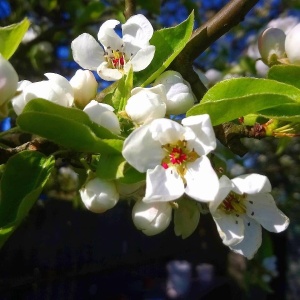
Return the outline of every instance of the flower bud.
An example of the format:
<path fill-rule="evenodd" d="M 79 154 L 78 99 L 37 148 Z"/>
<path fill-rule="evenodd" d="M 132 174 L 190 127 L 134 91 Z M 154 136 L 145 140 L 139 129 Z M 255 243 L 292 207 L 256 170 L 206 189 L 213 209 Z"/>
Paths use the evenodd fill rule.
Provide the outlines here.
<path fill-rule="evenodd" d="M 1 106 L 6 102 L 12 98 L 15 93 L 17 89 L 18 79 L 18 75 L 13 67 L 9 61 L 8 61 L 0 55 L 0 106 Z"/>
<path fill-rule="evenodd" d="M 158 85 L 151 88 L 142 88 L 138 87 L 133 89 L 131 92 L 131 96 L 128 100 L 125 109 L 126 112 L 133 122 L 139 125 L 145 124 L 155 119 L 164 117 L 166 113 L 166 95 L 164 87 L 162 85 Z"/>
<path fill-rule="evenodd" d="M 119 199 L 119 194 L 117 191 L 115 183 L 111 181 L 102 180 L 98 178 L 94 178 L 86 183 L 84 187 L 79 190 L 81 198 L 83 202 L 87 209 L 95 213 L 102 213 L 109 209 L 113 208 L 117 203 Z"/>
<path fill-rule="evenodd" d="M 168 202 L 164 202 L 146 203 L 142 201 L 137 201 L 133 207 L 132 214 L 133 222 L 135 226 L 145 234 L 149 236 L 155 235 L 165 230 L 169 225 L 171 221 L 172 215 L 172 210 L 171 206 Z"/>
<path fill-rule="evenodd" d="M 186 113 L 194 104 L 195 98 L 190 87 L 189 83 L 182 78 L 181 74 L 175 71 L 170 70 L 161 74 L 154 82 L 154 86 L 160 84 L 164 85 L 166 92 L 166 97 L 167 99 L 166 104 L 167 108 L 166 111 L 168 115 L 172 114 L 176 115 Z"/>
<path fill-rule="evenodd" d="M 104 127 L 116 134 L 120 134 L 121 131 L 119 121 L 117 117 L 114 113 L 114 108 L 111 106 L 107 104 L 97 102 L 96 100 L 92 100 L 83 110 L 90 118 L 91 120 L 99 125 Z"/>
<path fill-rule="evenodd" d="M 72 106 L 74 100 L 74 96 L 73 90 L 68 80 L 64 77 L 58 74 L 54 73 L 45 73 L 45 76 L 49 79 L 33 83 L 24 88 L 24 100 L 26 104 L 31 100 L 37 98 L 42 98 L 62 106 L 68 107 Z"/>
<path fill-rule="evenodd" d="M 299 24 L 294 27 L 294 28 L 290 30 L 286 37 L 285 44 L 285 48 L 286 54 L 288 58 L 290 63 L 300 65 L 300 24 Z"/>
<path fill-rule="evenodd" d="M 263 31 L 260 35 L 258 39 L 258 47 L 262 60 L 266 65 L 270 66 L 276 63 L 277 63 L 278 59 L 284 58 L 285 56 L 285 38 L 286 38 L 285 34 L 281 29 L 275 28 L 267 28 L 267 29 Z"/>
<path fill-rule="evenodd" d="M 69 81 L 74 91 L 74 100 L 76 105 L 82 108 L 83 107 L 87 105 L 93 98 L 94 100 L 97 93 L 97 90 L 98 84 L 92 72 L 88 70 L 84 70 L 78 69 L 80 70 L 77 70 L 74 76 Z"/>

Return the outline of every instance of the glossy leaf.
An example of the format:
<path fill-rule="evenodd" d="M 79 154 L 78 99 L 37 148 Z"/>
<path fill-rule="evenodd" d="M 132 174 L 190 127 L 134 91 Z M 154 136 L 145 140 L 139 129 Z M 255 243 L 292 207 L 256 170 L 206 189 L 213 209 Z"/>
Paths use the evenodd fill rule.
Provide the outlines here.
<path fill-rule="evenodd" d="M 300 90 L 293 86 L 283 83 L 268 79 L 246 78 L 235 78 L 220 82 L 211 88 L 204 96 L 200 104 L 196 105 L 187 112 L 187 116 L 209 113 L 213 125 L 217 125 L 249 114 L 256 114 L 262 110 L 271 108 L 288 103 L 300 103 Z"/>
<path fill-rule="evenodd" d="M 78 151 L 100 153 L 117 153 L 121 152 L 123 143 L 122 138 L 112 133 L 108 130 L 91 121 L 87 115 L 82 111 L 78 109 L 64 107 L 43 99 L 34 99 L 28 103 L 22 113 L 17 119 L 17 125 L 23 130 L 38 135 L 65 147 Z"/>
<path fill-rule="evenodd" d="M 48 158 L 39 152 L 29 151 L 24 151 L 15 155 L 8 160 L 1 181 L 0 187 L 1 191 L 0 212 L 0 248 L 7 239 L 22 221 L 26 216 L 38 198 L 52 171 L 55 161 L 53 157 Z"/>
<path fill-rule="evenodd" d="M 269 69 L 267 76 L 270 79 L 276 80 L 287 84 L 292 85 L 300 89 L 300 66 L 296 65 L 275 65 Z"/>
<path fill-rule="evenodd" d="M 183 198 L 179 200 L 178 201 L 178 208 L 174 210 L 174 229 L 176 236 L 180 236 L 184 239 L 188 237 L 194 232 L 198 225 L 200 218 L 200 212 L 197 206 L 197 202 L 193 200 Z"/>
<path fill-rule="evenodd" d="M 30 21 L 26 18 L 21 21 L 21 22 L 4 27 L 0 27 L 0 52 L 2 56 L 8 60 L 14 53 L 17 49 L 22 40 L 30 25 Z"/>
<path fill-rule="evenodd" d="M 150 65 L 144 70 L 140 72 L 135 73 L 134 80 L 134 86 L 146 86 L 155 80 L 170 64 L 186 45 L 192 33 L 194 22 L 194 14 L 192 13 L 185 21 L 175 27 L 167 28 L 155 31 L 150 41 L 150 44 L 155 46 L 156 48 L 154 57 Z"/>

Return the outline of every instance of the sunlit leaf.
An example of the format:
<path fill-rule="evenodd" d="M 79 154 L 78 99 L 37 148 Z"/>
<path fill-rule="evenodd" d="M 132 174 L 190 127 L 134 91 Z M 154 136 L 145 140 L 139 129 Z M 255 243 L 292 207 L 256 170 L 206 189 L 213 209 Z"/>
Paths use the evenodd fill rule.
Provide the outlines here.
<path fill-rule="evenodd" d="M 204 96 L 200 104 L 196 105 L 187 112 L 187 116 L 202 114 L 206 113 L 209 114 L 213 125 L 217 125 L 249 114 L 257 114 L 266 109 L 274 108 L 279 105 L 284 105 L 288 103 L 300 103 L 300 89 L 290 85 L 273 80 L 253 78 L 235 78 L 233 79 L 225 80 L 212 87 Z"/>
<path fill-rule="evenodd" d="M 150 41 L 150 44 L 156 47 L 155 55 L 150 65 L 144 70 L 140 72 L 135 73 L 134 80 L 134 86 L 146 86 L 155 80 L 170 64 L 186 45 L 191 35 L 193 29 L 194 21 L 194 14 L 192 13 L 185 21 L 178 25 L 174 27 L 162 29 L 154 32 L 153 36 Z"/>
<path fill-rule="evenodd" d="M 9 59 L 14 53 L 17 49 L 22 40 L 30 25 L 30 21 L 26 18 L 21 21 L 21 22 L 4 27 L 0 27 L 0 52 L 3 57 L 7 59 Z"/>
<path fill-rule="evenodd" d="M 77 151 L 101 153 L 119 153 L 122 148 L 123 142 L 121 137 L 115 135 L 105 128 L 91 121 L 87 115 L 82 111 L 78 109 L 64 107 L 43 99 L 34 99 L 28 103 L 22 113 L 17 119 L 17 125 L 24 131 L 38 135 L 56 143 L 60 145 Z"/>
<path fill-rule="evenodd" d="M 269 69 L 267 76 L 270 79 L 276 80 L 284 83 L 292 85 L 300 89 L 300 66 L 296 65 L 275 65 Z"/>

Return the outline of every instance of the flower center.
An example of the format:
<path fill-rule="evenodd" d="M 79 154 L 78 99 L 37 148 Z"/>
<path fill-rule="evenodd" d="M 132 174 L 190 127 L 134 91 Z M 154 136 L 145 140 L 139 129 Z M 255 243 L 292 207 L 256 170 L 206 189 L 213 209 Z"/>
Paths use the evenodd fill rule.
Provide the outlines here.
<path fill-rule="evenodd" d="M 124 66 L 126 62 L 124 52 L 119 50 L 112 50 L 111 47 L 107 47 L 107 51 L 104 56 L 105 56 L 106 60 L 110 65 L 111 68 L 116 69 L 123 70 Z M 123 46 L 122 47 L 123 49 Z"/>
<path fill-rule="evenodd" d="M 246 197 L 246 195 L 244 194 L 240 195 L 235 193 L 236 192 L 230 192 L 226 198 L 225 198 L 221 204 L 220 203 L 219 209 L 223 210 L 225 213 L 230 214 L 236 214 L 240 215 L 245 213 L 246 211 L 246 207 L 244 201 Z"/>
<path fill-rule="evenodd" d="M 187 149 L 187 143 L 184 139 L 183 141 L 177 141 L 177 143 L 173 144 L 167 144 L 162 146 L 166 153 L 166 155 L 163 159 L 161 163 L 162 166 L 166 169 L 170 167 L 175 167 L 182 178 L 183 178 L 184 175 L 186 171 L 186 163 L 195 161 L 196 159 L 200 157 L 194 150 L 191 150 Z"/>

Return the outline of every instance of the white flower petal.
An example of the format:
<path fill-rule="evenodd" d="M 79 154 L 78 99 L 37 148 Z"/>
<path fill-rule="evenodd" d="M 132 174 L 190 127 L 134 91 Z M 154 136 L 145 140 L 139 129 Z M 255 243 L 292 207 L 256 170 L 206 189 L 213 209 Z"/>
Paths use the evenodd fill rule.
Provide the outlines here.
<path fill-rule="evenodd" d="M 11 102 L 14 110 L 17 115 L 21 114 L 26 104 L 25 100 L 24 99 L 24 92 L 23 92 L 26 87 L 32 83 L 32 82 L 27 80 L 24 80 L 19 82 L 18 83 L 17 91 L 22 93 L 12 98 Z"/>
<path fill-rule="evenodd" d="M 147 203 L 141 201 L 137 201 L 134 206 L 132 212 L 132 217 L 134 225 L 146 235 L 151 236 L 159 233 L 165 230 L 169 225 L 171 221 L 172 217 L 172 208 L 169 203 L 165 202 Z"/>
<path fill-rule="evenodd" d="M 243 219 L 232 214 L 227 214 L 224 212 L 220 210 L 219 210 L 212 214 L 214 220 L 217 226 L 217 229 L 222 239 L 223 244 L 228 246 L 231 245 L 235 245 L 241 242 L 244 238 L 244 224 Z"/>
<path fill-rule="evenodd" d="M 121 133 L 119 121 L 117 117 L 113 112 L 114 108 L 111 106 L 107 104 L 103 103 L 99 103 L 95 100 L 92 100 L 83 110 L 90 118 L 92 121 L 108 129 L 112 132 L 116 134 L 120 134 Z"/>
<path fill-rule="evenodd" d="M 168 119 L 156 119 L 150 123 L 150 132 L 151 130 L 153 140 L 157 141 L 162 145 L 176 143 L 180 140 L 184 140 L 184 133 L 186 132 L 185 128 L 176 122 Z"/>
<path fill-rule="evenodd" d="M 102 24 L 99 30 L 98 35 L 98 39 L 105 48 L 105 49 L 109 51 L 108 47 L 109 47 L 113 50 L 118 51 L 116 50 L 122 51 L 122 46 L 123 42 L 122 40 L 115 31 L 114 28 L 121 22 L 111 19 L 113 20 L 108 20 Z"/>
<path fill-rule="evenodd" d="M 45 76 L 49 79 L 48 83 L 52 86 L 51 87 L 56 94 L 59 99 L 59 100 L 54 101 L 57 103 L 64 106 L 68 107 L 72 105 L 74 100 L 74 92 L 73 88 L 68 80 L 64 77 L 58 74 L 54 73 L 45 73 Z"/>
<path fill-rule="evenodd" d="M 271 192 L 271 185 L 269 179 L 265 176 L 258 174 L 252 173 L 254 174 L 247 174 L 241 175 L 232 179 L 232 181 L 235 186 L 233 190 L 234 191 L 240 194 L 246 193 L 247 194 L 253 194 Z"/>
<path fill-rule="evenodd" d="M 127 162 L 139 171 L 141 172 L 145 172 L 149 169 L 154 169 L 158 165 L 160 165 L 163 158 L 165 154 L 163 150 L 159 141 L 153 140 L 152 136 L 152 132 L 150 130 L 150 124 L 148 125 L 144 125 L 136 129 L 128 136 L 124 142 L 122 153 Z"/>
<path fill-rule="evenodd" d="M 198 201 L 208 202 L 209 201 L 213 201 L 217 195 L 219 190 L 219 180 L 214 170 L 211 165 L 210 160 L 206 156 L 202 156 L 192 163 L 187 163 L 187 171 L 184 176 L 186 180 L 187 184 L 185 191 L 187 195 Z"/>
<path fill-rule="evenodd" d="M 200 155 L 205 155 L 207 154 L 216 148 L 216 140 L 215 135 L 210 119 L 209 115 L 203 114 L 204 115 L 192 116 L 182 119 L 182 125 L 188 128 L 184 139 L 188 141 L 187 145 L 189 149 L 193 149 Z"/>
<path fill-rule="evenodd" d="M 267 230 L 271 232 L 276 232 L 276 233 L 280 232 L 284 230 L 288 227 L 289 223 L 289 219 L 282 211 L 278 209 L 274 200 L 271 194 L 267 193 L 262 193 L 255 195 L 247 195 L 246 203 L 247 215 L 254 219 L 258 222 Z"/>
<path fill-rule="evenodd" d="M 124 41 L 129 42 L 127 41 L 132 42 L 134 41 L 139 44 L 147 44 L 151 38 L 153 34 L 153 28 L 151 24 L 147 18 L 141 14 L 138 14 L 131 17 L 127 20 L 125 24 L 122 25 L 123 39 Z"/>
<path fill-rule="evenodd" d="M 155 52 L 155 46 L 150 45 L 139 50 L 133 57 L 130 62 L 132 64 L 133 70 L 133 71 L 137 72 L 145 69 L 151 62 L 154 56 Z"/>
<path fill-rule="evenodd" d="M 219 189 L 218 193 L 213 201 L 209 202 L 209 208 L 211 213 L 214 213 L 222 202 L 227 196 L 232 189 L 233 187 L 233 185 L 231 181 L 227 176 L 223 175 L 219 180 Z"/>
<path fill-rule="evenodd" d="M 105 80 L 110 81 L 115 81 L 121 79 L 123 75 L 118 69 L 114 69 L 110 68 L 108 63 L 106 62 L 102 62 L 98 68 L 97 67 L 97 72 L 100 77 Z"/>
<path fill-rule="evenodd" d="M 72 41 L 71 46 L 74 60 L 79 64 L 82 68 L 92 70 L 97 70 L 98 66 L 104 61 L 104 52 L 102 48 L 96 40 L 90 34 L 84 33 Z"/>
<path fill-rule="evenodd" d="M 242 217 L 244 221 L 244 239 L 239 243 L 235 245 L 229 245 L 229 248 L 235 252 L 240 254 L 244 256 L 248 259 L 252 259 L 255 254 L 261 245 L 262 241 L 262 232 L 260 224 L 259 224 L 254 220 L 249 218 L 245 215 L 242 216 Z"/>
<path fill-rule="evenodd" d="M 126 105 L 125 110 L 127 114 L 132 120 L 134 122 L 141 125 L 148 123 L 153 120 L 159 118 L 164 118 L 166 111 L 166 105 L 163 99 L 160 94 L 158 94 L 154 88 L 137 88 L 132 91 L 133 95 L 129 98 Z"/>
<path fill-rule="evenodd" d="M 171 168 L 165 169 L 161 166 L 159 164 L 155 169 L 147 171 L 146 184 L 146 192 L 143 201 L 148 203 L 152 202 L 171 201 L 177 199 L 183 195 L 184 191 L 184 186 L 183 182 L 181 178 L 176 171 Z"/>

